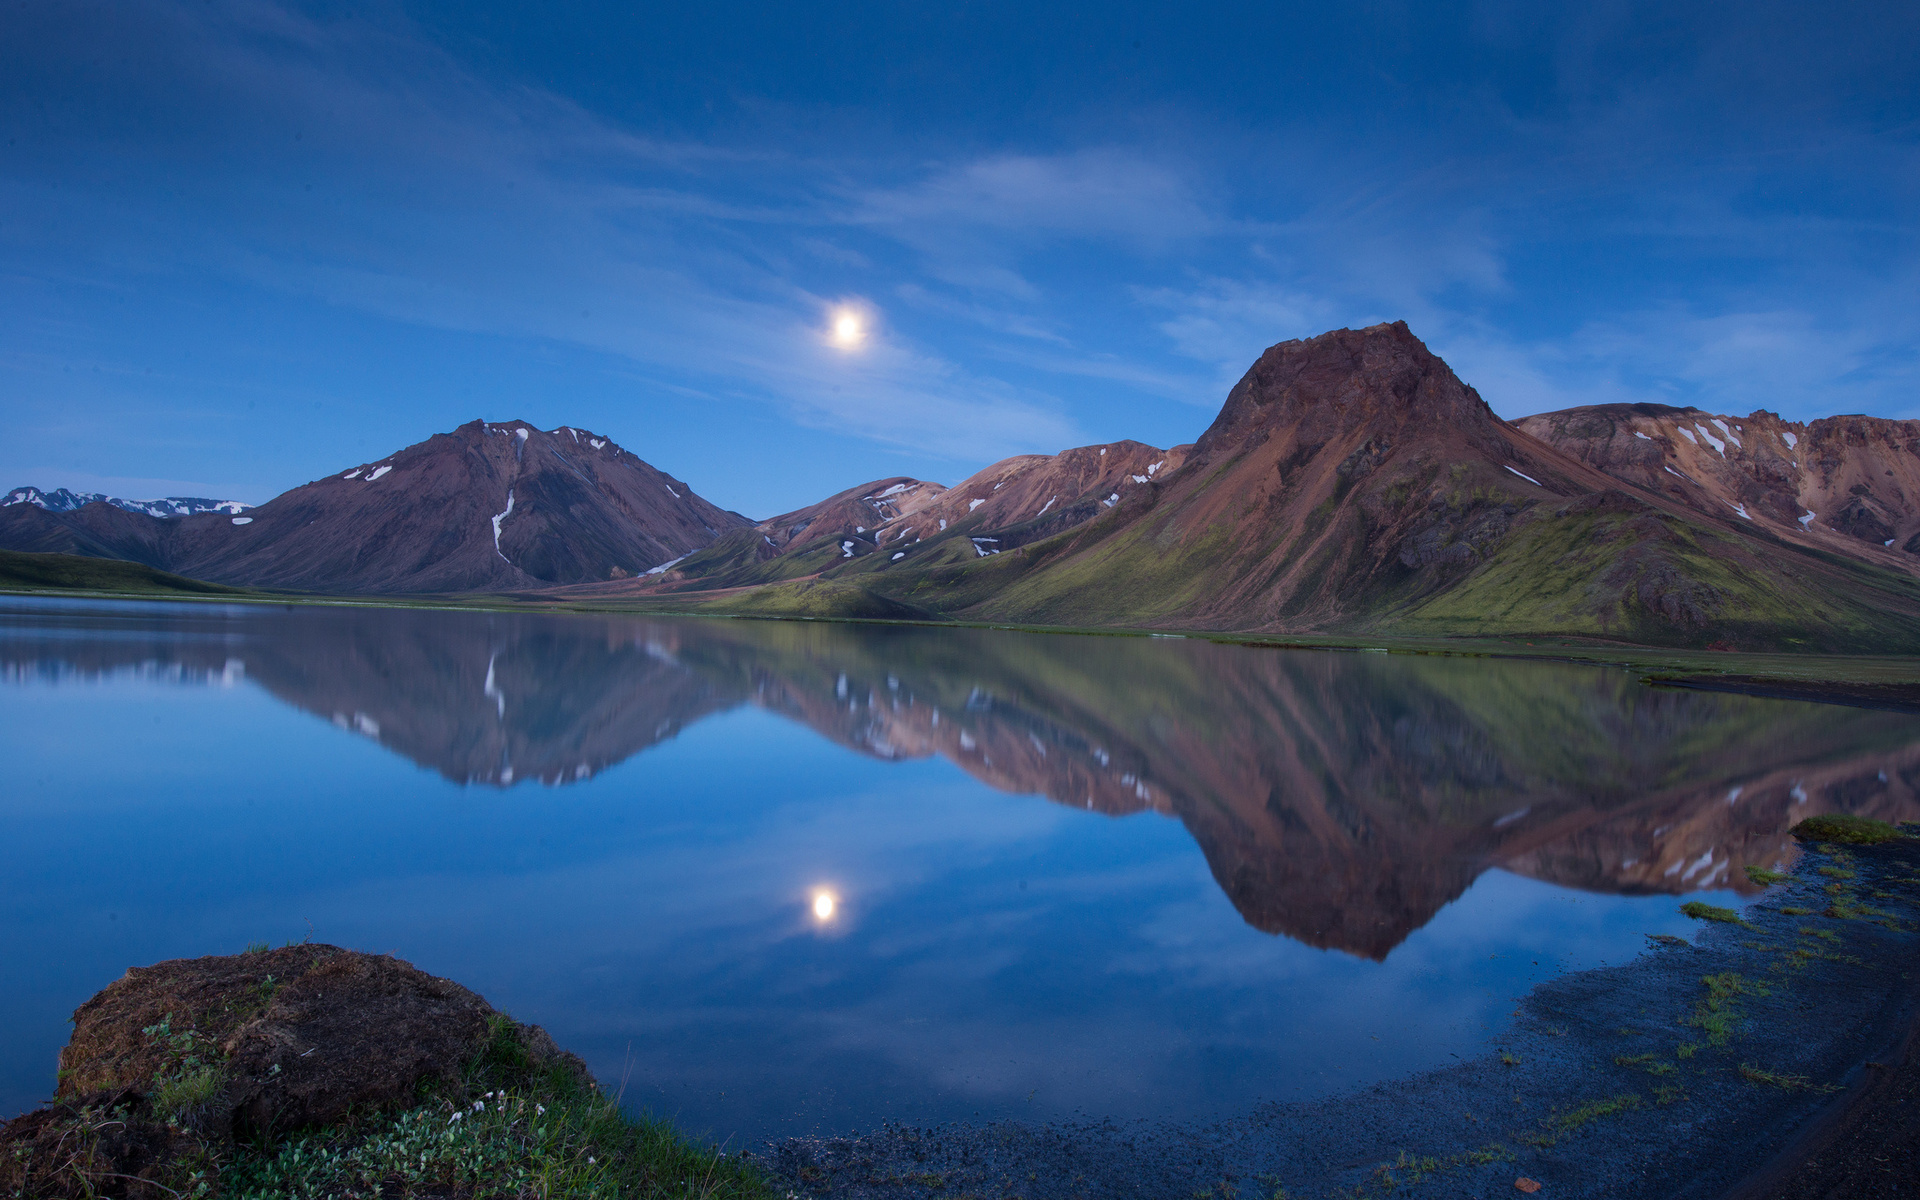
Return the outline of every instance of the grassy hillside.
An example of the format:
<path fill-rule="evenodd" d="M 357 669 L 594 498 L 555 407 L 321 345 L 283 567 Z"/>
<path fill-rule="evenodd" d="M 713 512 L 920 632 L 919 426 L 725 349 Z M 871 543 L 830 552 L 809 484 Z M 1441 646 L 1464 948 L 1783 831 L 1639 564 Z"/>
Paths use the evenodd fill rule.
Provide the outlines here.
<path fill-rule="evenodd" d="M 15 591 L 80 591 L 136 594 L 214 596 L 253 596 L 259 592 L 203 582 L 131 562 L 62 554 L 0 551 L 0 589 Z"/>

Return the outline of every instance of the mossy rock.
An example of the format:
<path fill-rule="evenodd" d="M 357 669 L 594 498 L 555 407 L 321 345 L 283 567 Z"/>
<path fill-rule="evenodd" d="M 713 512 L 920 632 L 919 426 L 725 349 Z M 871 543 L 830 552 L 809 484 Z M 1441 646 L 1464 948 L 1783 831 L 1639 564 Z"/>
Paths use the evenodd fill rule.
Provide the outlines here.
<path fill-rule="evenodd" d="M 1791 834 L 1802 841 L 1863 845 L 1875 844 L 1898 840 L 1906 836 L 1896 827 L 1883 821 L 1846 814 L 1827 814 L 1809 818 L 1792 827 Z"/>

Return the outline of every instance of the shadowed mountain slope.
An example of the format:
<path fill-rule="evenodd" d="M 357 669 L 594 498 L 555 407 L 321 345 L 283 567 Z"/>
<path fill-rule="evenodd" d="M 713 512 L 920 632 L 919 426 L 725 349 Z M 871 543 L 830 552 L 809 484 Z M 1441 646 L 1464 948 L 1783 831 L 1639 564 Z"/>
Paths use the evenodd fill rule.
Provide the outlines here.
<path fill-rule="evenodd" d="M 571 427 L 543 433 L 522 422 L 492 423 L 475 421 L 384 458 L 291 490 L 238 518 L 216 513 L 163 520 L 96 503 L 65 514 L 23 504 L 0 509 L 0 543 L 10 548 L 121 558 L 212 582 L 319 592 L 430 593 L 509 590 L 637 575 L 709 544 L 723 532 L 748 522 L 703 500 L 684 485 L 604 438 Z"/>

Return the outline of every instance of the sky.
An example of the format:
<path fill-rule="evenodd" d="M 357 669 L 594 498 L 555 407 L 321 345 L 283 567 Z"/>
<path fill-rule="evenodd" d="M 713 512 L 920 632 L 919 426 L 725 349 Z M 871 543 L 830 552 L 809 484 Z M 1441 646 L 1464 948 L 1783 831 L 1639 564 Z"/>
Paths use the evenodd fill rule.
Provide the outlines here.
<path fill-rule="evenodd" d="M 953 483 L 997 458 L 1130 437 L 1164 447 L 1196 438 L 1264 347 L 1340 327 L 1403 319 L 1502 415 L 1638 400 L 1807 419 L 1841 412 L 1920 418 L 1920 7 L 1907 4 L 1400 3 L 1260 5 L 867 2 L 662 4 L 621 0 L 287 3 L 260 0 L 0 0 L 0 485 L 262 500 L 477 418 L 593 429 L 747 516 L 769 517 L 870 479 L 902 474 Z"/>

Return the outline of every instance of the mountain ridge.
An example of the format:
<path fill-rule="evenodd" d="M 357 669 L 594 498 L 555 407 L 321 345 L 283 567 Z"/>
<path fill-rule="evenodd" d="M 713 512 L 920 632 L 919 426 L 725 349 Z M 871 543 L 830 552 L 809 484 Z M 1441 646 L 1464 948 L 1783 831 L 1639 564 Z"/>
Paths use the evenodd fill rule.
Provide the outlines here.
<path fill-rule="evenodd" d="M 311 591 L 438 594 L 513 593 L 526 599 L 664 605 L 746 614 L 934 619 L 1272 634 L 1567 635 L 1642 644 L 1860 652 L 1920 651 L 1920 423 L 1851 416 L 1795 424 L 1763 410 L 1739 419 L 1658 405 L 1597 406 L 1504 421 L 1401 321 L 1276 343 L 1251 366 L 1195 443 L 1163 449 L 1128 440 L 1003 459 L 952 487 L 904 476 L 880 478 L 761 522 L 716 508 L 674 478 L 587 430 L 480 421 L 282 495 L 241 517 L 191 516 L 162 522 L 95 503 L 64 514 L 25 504 L 0 509 L 0 547 L 123 558 L 213 582 Z"/>

